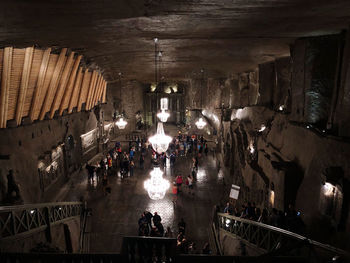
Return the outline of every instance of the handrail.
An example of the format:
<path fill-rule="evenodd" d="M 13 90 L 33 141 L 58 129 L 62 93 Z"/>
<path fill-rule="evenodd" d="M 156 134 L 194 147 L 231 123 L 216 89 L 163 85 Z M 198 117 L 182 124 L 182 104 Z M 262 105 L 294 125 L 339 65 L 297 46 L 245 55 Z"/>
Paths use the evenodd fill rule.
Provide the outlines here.
<path fill-rule="evenodd" d="M 81 202 L 53 202 L 51 203 L 37 203 L 20 205 L 12 206 L 0 206 L 0 213 L 3 212 L 7 211 L 24 209 L 37 208 L 52 206 L 72 205 L 83 205 L 83 203 Z"/>
<path fill-rule="evenodd" d="M 47 236 L 50 240 L 51 234 L 50 225 L 61 223 L 74 217 L 81 216 L 84 210 L 83 202 L 58 202 L 56 203 L 51 203 L 31 204 L 15 206 L 6 206 L 0 207 L 0 236 L 3 241 L 14 238 L 18 238 L 40 231 L 47 231 Z"/>
<path fill-rule="evenodd" d="M 307 241 L 308 243 L 309 244 L 319 248 L 321 248 L 330 252 L 343 255 L 348 255 L 348 252 L 347 252 L 343 250 L 332 246 L 328 244 L 324 244 L 313 240 L 301 235 L 273 226 L 258 222 L 251 220 L 238 217 L 234 216 L 224 213 L 217 213 L 218 216 L 219 226 L 225 230 L 228 229 L 232 234 L 239 234 L 238 232 L 234 233 L 235 231 L 228 223 L 229 227 L 223 227 L 222 220 L 220 220 L 220 216 L 223 220 L 224 218 L 231 219 L 232 221 L 244 223 L 239 225 L 249 224 L 248 225 L 257 227 L 257 229 L 263 229 L 272 232 L 276 233 L 284 238 L 292 239 L 304 242 Z M 246 232 L 246 229 L 243 231 Z"/>

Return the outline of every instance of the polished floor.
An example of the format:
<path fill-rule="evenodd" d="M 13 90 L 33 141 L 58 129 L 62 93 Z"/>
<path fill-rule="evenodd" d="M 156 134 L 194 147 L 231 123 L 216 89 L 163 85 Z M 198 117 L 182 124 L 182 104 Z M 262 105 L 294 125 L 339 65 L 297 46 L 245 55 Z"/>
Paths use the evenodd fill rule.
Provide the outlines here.
<path fill-rule="evenodd" d="M 197 179 L 194 184 L 194 195 L 189 194 L 187 186 L 183 185 L 183 192 L 179 194 L 176 206 L 172 202 L 173 197 L 170 188 L 162 200 L 155 201 L 150 199 L 144 187 L 144 181 L 149 178 L 149 174 L 151 170 L 150 157 L 148 153 L 145 164 L 145 169 L 140 169 L 137 164 L 133 177 L 121 178 L 118 173 L 109 177 L 109 181 L 111 188 L 111 193 L 107 195 L 104 194 L 101 183 L 96 181 L 92 183 L 88 182 L 85 170 L 71 183 L 70 190 L 61 197 L 65 200 L 76 200 L 83 196 L 88 203 L 88 207 L 92 209 L 92 213 L 89 238 L 89 252 L 106 252 L 104 253 L 119 252 L 121 248 L 123 236 L 138 236 L 138 220 L 145 209 L 152 213 L 157 212 L 161 217 L 164 228 L 169 227 L 177 234 L 177 224 L 182 217 L 186 223 L 186 235 L 188 239 L 195 241 L 199 250 L 208 239 L 208 227 L 213 214 L 213 206 L 228 199 L 228 186 L 225 182 L 224 175 L 228 173 L 223 169 L 219 169 L 216 157 L 211 153 L 200 158 Z M 167 168 L 161 168 L 164 172 L 163 177 L 171 183 L 177 174 L 188 175 L 191 170 L 191 157 L 179 157 L 176 161 L 175 166 L 171 169 L 168 164 Z"/>

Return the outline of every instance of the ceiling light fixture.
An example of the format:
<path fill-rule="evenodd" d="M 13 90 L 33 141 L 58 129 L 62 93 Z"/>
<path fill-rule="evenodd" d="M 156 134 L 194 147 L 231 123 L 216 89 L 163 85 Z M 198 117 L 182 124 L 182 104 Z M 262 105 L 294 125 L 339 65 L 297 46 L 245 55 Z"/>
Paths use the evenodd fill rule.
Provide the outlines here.
<path fill-rule="evenodd" d="M 157 126 L 157 130 L 156 134 L 149 138 L 149 142 L 151 143 L 152 147 L 157 153 L 161 154 L 164 152 L 166 152 L 172 139 L 172 138 L 164 133 L 163 123 L 161 122 L 159 122 Z"/>
<path fill-rule="evenodd" d="M 166 192 L 170 185 L 169 182 L 162 177 L 163 173 L 160 169 L 159 167 L 155 167 L 151 173 L 150 172 L 151 178 L 145 181 L 144 183 L 144 187 L 147 191 L 149 196 L 152 200 L 159 200 L 164 198 Z"/>
<path fill-rule="evenodd" d="M 119 95 L 120 101 L 120 112 L 118 122 L 117 120 L 116 124 L 119 130 L 120 129 L 125 129 L 125 128 L 127 124 L 128 123 L 124 120 L 123 116 L 124 116 L 122 108 L 122 95 L 121 97 L 122 82 L 121 77 L 122 79 L 122 73 L 120 72 L 118 73 L 119 77 L 119 85 L 120 97 Z"/>

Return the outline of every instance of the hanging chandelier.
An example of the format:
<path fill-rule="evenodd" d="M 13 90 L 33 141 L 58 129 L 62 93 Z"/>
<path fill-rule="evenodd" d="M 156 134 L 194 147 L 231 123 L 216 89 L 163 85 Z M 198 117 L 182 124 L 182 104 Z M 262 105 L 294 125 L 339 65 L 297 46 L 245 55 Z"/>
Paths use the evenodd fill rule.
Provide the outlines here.
<path fill-rule="evenodd" d="M 120 117 L 116 123 L 116 125 L 117 125 L 119 129 L 124 129 L 126 127 L 127 123 L 122 117 L 121 118 Z"/>
<path fill-rule="evenodd" d="M 157 116 L 160 120 L 162 122 L 166 122 L 170 115 L 170 114 L 165 111 L 168 110 L 168 98 L 161 98 L 160 103 L 161 108 L 161 112 L 157 114 Z"/>
<path fill-rule="evenodd" d="M 161 112 L 157 114 L 157 116 L 160 120 L 162 122 L 167 122 L 168 117 L 169 119 L 170 114 L 166 112 L 164 111 L 166 110 L 161 110 Z"/>
<path fill-rule="evenodd" d="M 198 118 L 200 119 L 194 124 L 196 125 L 198 129 L 203 129 L 206 125 L 207 124 L 202 118 Z"/>
<path fill-rule="evenodd" d="M 117 125 L 119 129 L 125 129 L 125 128 L 127 124 L 127 123 L 123 118 L 124 115 L 122 109 L 122 98 L 121 94 L 122 84 L 121 80 L 122 76 L 122 73 L 120 72 L 118 73 L 119 77 L 119 88 L 120 94 L 119 94 L 121 109 L 122 115 L 121 113 L 120 117 L 116 123 L 116 125 Z"/>
<path fill-rule="evenodd" d="M 170 136 L 165 135 L 162 122 L 159 122 L 157 126 L 157 130 L 156 134 L 149 138 L 149 142 L 151 143 L 152 147 L 158 154 L 163 154 L 161 153 L 166 152 L 172 139 Z"/>
<path fill-rule="evenodd" d="M 158 166 L 157 168 L 156 166 L 150 174 L 151 176 L 152 177 L 144 182 L 144 187 L 147 191 L 149 196 L 152 200 L 159 200 L 164 198 L 166 192 L 170 185 L 169 182 L 162 177 L 163 173 Z"/>

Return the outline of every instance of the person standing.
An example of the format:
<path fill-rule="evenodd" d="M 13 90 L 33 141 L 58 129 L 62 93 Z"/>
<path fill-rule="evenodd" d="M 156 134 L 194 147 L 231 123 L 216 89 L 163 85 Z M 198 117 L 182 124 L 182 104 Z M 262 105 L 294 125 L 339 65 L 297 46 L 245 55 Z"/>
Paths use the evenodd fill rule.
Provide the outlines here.
<path fill-rule="evenodd" d="M 191 175 L 188 175 L 187 179 L 187 183 L 189 190 L 189 194 L 190 194 L 194 195 L 193 186 L 193 179 Z"/>
<path fill-rule="evenodd" d="M 144 155 L 142 154 L 141 153 L 139 162 L 140 166 L 140 169 L 144 169 Z"/>
<path fill-rule="evenodd" d="M 178 193 L 182 191 L 180 190 L 181 188 L 182 182 L 183 184 L 183 179 L 181 175 L 178 175 L 176 178 L 176 182 L 178 190 Z"/>
<path fill-rule="evenodd" d="M 177 184 L 174 182 L 172 187 L 173 201 L 172 201 L 175 206 L 177 203 L 177 199 L 178 191 Z"/>
<path fill-rule="evenodd" d="M 131 159 L 129 167 L 130 174 L 130 176 L 131 178 L 134 174 L 134 167 L 135 165 L 133 161 Z"/>

